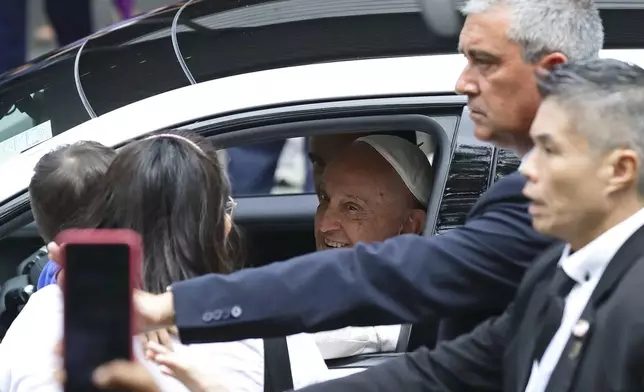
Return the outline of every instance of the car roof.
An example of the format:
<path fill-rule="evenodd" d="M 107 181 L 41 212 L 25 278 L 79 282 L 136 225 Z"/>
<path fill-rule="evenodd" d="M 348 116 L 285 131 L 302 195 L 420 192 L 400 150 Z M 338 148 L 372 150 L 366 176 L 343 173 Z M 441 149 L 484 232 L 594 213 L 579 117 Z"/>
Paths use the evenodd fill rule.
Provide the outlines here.
<path fill-rule="evenodd" d="M 435 37 L 426 28 L 415 0 L 293 0 L 271 1 L 247 0 L 225 1 L 211 0 L 179 3 L 131 20 L 92 35 L 88 39 L 36 60 L 20 71 L 8 74 L 0 84 L 0 117 L 18 103 L 27 108 L 35 123 L 50 120 L 53 135 L 64 132 L 96 115 L 101 115 L 129 104 L 169 91 L 190 85 L 189 73 L 198 82 L 264 70 L 327 62 L 425 54 L 455 53 L 456 39 Z M 176 19 L 176 35 L 171 33 Z"/>
<path fill-rule="evenodd" d="M 114 63 L 114 50 L 130 48 L 132 52 L 153 51 L 167 62 L 156 64 L 170 74 L 169 70 L 180 71 L 170 40 L 173 21 L 178 11 L 182 9 L 177 25 L 177 35 L 184 38 L 178 42 L 185 57 L 190 57 L 189 66 L 219 77 L 271 68 L 319 62 L 395 55 L 452 53 L 456 46 L 455 38 L 430 41 L 416 0 L 255 0 L 183 2 L 158 9 L 129 21 L 112 26 L 90 36 L 82 54 L 86 68 L 101 68 Z M 31 72 L 41 64 L 62 57 L 59 51 L 73 57 L 82 45 L 82 41 L 34 60 L 31 67 L 18 73 L 23 75 Z M 137 72 L 132 63 L 129 72 Z M 16 75 L 6 75 L 6 80 Z"/>
<path fill-rule="evenodd" d="M 457 37 L 438 36 L 427 28 L 421 16 L 420 0 L 245 0 L 228 1 L 206 0 L 165 6 L 122 22 L 107 27 L 91 35 L 84 49 L 89 68 L 112 64 L 115 50 L 130 47 L 135 52 L 152 47 L 167 60 L 167 64 L 156 64 L 165 70 L 172 69 L 178 70 L 175 55 L 169 44 L 172 22 L 178 11 L 183 8 L 176 33 L 186 36 L 179 43 L 185 56 L 191 56 L 194 68 L 207 67 L 208 75 L 220 77 L 264 69 L 317 62 L 400 55 L 450 53 L 456 51 Z M 634 49 L 642 46 L 644 35 L 639 22 L 644 19 L 644 0 L 597 0 L 606 33 L 605 49 Z M 0 86 L 20 76 L 29 75 L 55 63 L 74 57 L 86 40 L 82 40 L 34 59 L 24 66 L 0 76 Z M 451 0 L 452 5 L 456 8 L 463 6 L 467 0 Z M 130 72 L 144 74 L 131 67 Z"/>
<path fill-rule="evenodd" d="M 30 172 L 18 173 L 18 167 L 32 168 L 40 157 L 58 146 L 81 140 L 94 140 L 109 146 L 114 146 L 152 131 L 170 127 L 197 119 L 218 116 L 230 113 L 281 105 L 339 99 L 451 92 L 464 63 L 462 55 L 439 55 L 435 56 L 415 56 L 333 62 L 260 71 L 213 80 L 173 90 L 130 104 L 77 126 L 0 163 L 0 174 L 5 173 L 9 177 L 3 177 L 5 185 L 0 190 L 0 201 L 9 196 L 15 189 L 12 184 L 24 183 L 20 177 L 31 177 Z"/>
<path fill-rule="evenodd" d="M 103 28 L 90 36 L 89 40 L 97 40 L 114 45 L 125 42 L 139 42 L 168 36 L 170 23 L 178 10 L 184 7 L 183 17 L 215 29 L 233 29 L 243 27 L 274 26 L 301 21 L 312 26 L 316 20 L 346 18 L 350 20 L 354 35 L 364 43 L 375 37 L 362 34 L 361 30 L 367 28 L 366 23 L 355 23 L 365 16 L 384 15 L 388 24 L 379 24 L 378 29 L 385 32 L 391 30 L 389 24 L 395 20 L 395 15 L 408 14 L 412 16 L 404 21 L 411 24 L 403 37 L 393 37 L 398 47 L 410 47 L 410 42 L 419 43 L 425 51 L 430 49 L 433 44 L 426 39 L 419 41 L 417 31 L 419 27 L 426 34 L 428 33 L 418 15 L 420 8 L 418 2 L 427 0 L 326 0 L 322 2 L 317 0 L 245 0 L 227 1 L 209 0 L 211 1 L 182 2 L 157 8 L 148 12 Z M 607 29 L 606 48 L 626 48 L 629 44 L 624 29 L 639 31 L 639 24 L 629 24 L 628 20 L 640 20 L 644 12 L 644 0 L 595 0 Z M 39 57 L 28 63 L 32 66 L 49 62 L 65 53 L 73 52 L 79 49 L 84 39 Z M 460 9 L 468 0 L 452 0 L 453 9 Z M 630 35 L 631 45 L 635 39 L 641 44 L 642 32 Z M 284 40 L 271 33 L 270 41 L 281 45 Z M 616 17 L 626 22 L 613 25 L 613 21 Z M 6 79 L 15 76 L 13 71 L 4 75 Z M 322 27 L 317 27 L 316 33 L 323 33 Z M 264 40 L 255 34 L 255 40 Z M 449 36 L 442 39 L 449 40 Z M 436 52 L 424 52 L 428 54 Z"/>
<path fill-rule="evenodd" d="M 3 180 L 3 185 L 0 189 L 0 200 L 5 200 L 27 189 L 36 162 L 46 153 L 59 146 L 82 140 L 93 140 L 109 146 L 116 146 L 150 132 L 183 124 L 199 119 L 204 119 L 236 112 L 277 106 L 329 100 L 387 96 L 421 95 L 441 93 L 450 94 L 461 71 L 466 64 L 466 59 L 460 55 L 440 55 L 436 56 L 415 56 L 347 61 L 290 67 L 256 72 L 218 79 L 181 88 L 133 103 L 79 125 L 38 145 L 19 155 L 0 163 L 0 176 Z M 644 50 L 603 50 L 600 56 L 614 58 L 644 66 Z"/>
<path fill-rule="evenodd" d="M 15 105 L 21 104 L 30 110 L 29 114 L 36 122 L 51 121 L 51 133 L 56 135 L 88 120 L 132 103 L 169 91 L 190 85 L 191 81 L 200 82 L 252 72 L 317 63 L 389 57 L 456 53 L 457 37 L 437 34 L 427 27 L 423 19 L 418 0 L 239 0 L 231 1 L 203 0 L 184 2 L 164 7 L 104 29 L 83 40 L 35 60 L 18 71 L 10 72 L 0 79 L 0 117 Z M 599 1 L 606 35 L 605 49 L 632 49 L 644 47 L 644 31 L 639 27 L 644 17 L 644 10 L 631 0 L 629 9 L 611 9 L 607 1 Z M 448 1 L 442 3 L 456 5 L 461 3 Z M 171 34 L 176 20 L 176 34 Z"/>

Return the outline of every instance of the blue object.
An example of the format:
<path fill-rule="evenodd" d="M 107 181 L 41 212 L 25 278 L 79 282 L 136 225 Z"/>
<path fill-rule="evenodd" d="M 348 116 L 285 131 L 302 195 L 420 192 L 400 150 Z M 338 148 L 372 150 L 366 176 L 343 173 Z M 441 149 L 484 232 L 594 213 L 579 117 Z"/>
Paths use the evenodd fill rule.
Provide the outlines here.
<path fill-rule="evenodd" d="M 39 277 L 37 284 L 37 291 L 44 287 L 48 285 L 56 283 L 56 275 L 61 268 L 50 259 L 45 265 Z"/>
<path fill-rule="evenodd" d="M 227 151 L 229 157 L 228 168 L 228 172 L 231 183 L 233 197 L 248 196 L 266 195 L 270 194 L 275 184 L 274 178 L 280 156 L 285 144 L 285 140 L 278 140 L 269 142 L 244 146 L 229 148 Z M 304 193 L 310 193 L 314 192 L 312 176 L 312 167 L 307 157 L 306 162 L 306 178 L 304 186 Z M 305 144 L 304 151 L 306 156 L 306 142 Z"/>
<path fill-rule="evenodd" d="M 279 158 L 286 140 L 279 140 L 270 142 L 230 148 L 227 151 L 229 157 L 228 172 L 231 182 L 233 197 L 246 196 L 269 195 L 274 185 L 274 178 Z"/>
<path fill-rule="evenodd" d="M 22 0 L 16 1 L 2 1 L 2 7 L 0 11 L 0 74 L 20 66 L 24 64 L 26 60 L 26 49 L 27 45 L 26 32 L 26 1 Z"/>

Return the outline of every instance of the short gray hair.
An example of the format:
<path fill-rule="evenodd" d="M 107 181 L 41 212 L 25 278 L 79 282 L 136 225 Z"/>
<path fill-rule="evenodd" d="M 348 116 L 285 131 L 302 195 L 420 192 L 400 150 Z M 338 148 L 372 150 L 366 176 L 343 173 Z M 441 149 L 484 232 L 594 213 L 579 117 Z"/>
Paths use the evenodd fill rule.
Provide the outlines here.
<path fill-rule="evenodd" d="M 575 61 L 596 58 L 603 46 L 604 34 L 602 22 L 597 8 L 593 0 L 469 0 L 461 10 L 464 15 L 483 13 L 491 8 L 500 7 L 507 7 L 510 14 L 510 29 L 507 37 L 521 46 L 523 50 L 523 58 L 530 63 L 535 63 L 549 53 L 560 52 L 566 55 L 570 61 Z"/>
<path fill-rule="evenodd" d="M 636 152 L 642 163 L 644 159 L 644 70 L 638 66 L 613 59 L 595 59 L 584 61 L 567 63 L 556 67 L 553 71 L 538 74 L 537 81 L 539 90 L 544 100 L 553 100 L 566 109 L 570 116 L 576 131 L 586 136 L 593 151 L 606 152 L 616 148 L 629 148 Z M 637 190 L 644 196 L 644 167 L 640 167 Z"/>

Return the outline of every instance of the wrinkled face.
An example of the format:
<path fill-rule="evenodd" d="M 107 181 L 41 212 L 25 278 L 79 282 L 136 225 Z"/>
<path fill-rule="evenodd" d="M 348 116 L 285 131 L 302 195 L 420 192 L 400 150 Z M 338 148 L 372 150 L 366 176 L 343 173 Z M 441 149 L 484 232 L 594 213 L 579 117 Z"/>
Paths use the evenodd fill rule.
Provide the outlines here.
<path fill-rule="evenodd" d="M 320 182 L 322 178 L 322 174 L 327 164 L 337 153 L 345 148 L 355 140 L 360 137 L 368 135 L 368 133 L 352 133 L 350 134 L 324 135 L 310 137 L 308 145 L 308 155 L 312 164 L 314 185 L 316 190 L 319 190 Z"/>
<path fill-rule="evenodd" d="M 471 118 L 475 124 L 475 134 L 478 139 L 492 142 L 501 147 L 512 149 L 519 153 L 524 153 L 530 148 L 529 129 L 540 102 L 540 98 L 536 84 L 535 70 L 538 64 L 529 64 L 523 60 L 520 45 L 507 39 L 510 24 L 508 11 L 504 8 L 497 7 L 480 14 L 468 15 L 460 35 L 459 50 L 466 56 L 468 63 L 458 79 L 456 87 L 457 93 L 467 95 Z"/>
<path fill-rule="evenodd" d="M 547 99 L 540 108 L 531 129 L 531 133 L 535 146 L 526 159 L 520 171 L 529 179 L 524 189 L 525 196 L 531 200 L 529 211 L 533 219 L 533 227 L 541 233 L 569 241 L 575 234 L 596 226 L 610 213 L 614 206 L 611 197 L 613 170 L 606 157 L 592 149 L 586 137 L 575 130 L 574 121 L 555 100 Z"/>
<path fill-rule="evenodd" d="M 315 237 L 318 250 L 342 247 L 350 247 L 359 242 L 370 242 L 381 241 L 401 233 L 420 233 L 424 227 L 425 211 L 414 208 L 413 197 L 395 171 L 378 153 L 365 143 L 356 143 L 347 147 L 329 162 L 323 174 L 318 194 L 319 202 L 315 220 Z"/>

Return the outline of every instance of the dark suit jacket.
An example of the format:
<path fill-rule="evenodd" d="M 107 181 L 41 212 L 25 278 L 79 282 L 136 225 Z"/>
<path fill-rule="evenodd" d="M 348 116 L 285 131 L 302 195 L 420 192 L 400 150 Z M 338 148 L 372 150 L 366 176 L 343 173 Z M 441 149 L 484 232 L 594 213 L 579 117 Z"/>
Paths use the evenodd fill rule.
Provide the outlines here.
<path fill-rule="evenodd" d="M 521 192 L 526 180 L 516 172 L 499 180 L 482 196 L 473 209 L 465 225 L 438 236 L 403 235 L 376 244 L 358 244 L 354 248 L 318 252 L 295 258 L 289 261 L 241 271 L 228 275 L 208 275 L 173 285 L 177 325 L 183 342 L 224 341 L 255 337 L 261 338 L 336 329 L 341 327 L 415 323 L 437 316 L 449 320 L 449 325 L 442 337 L 453 337 L 468 331 L 488 316 L 502 313 L 512 299 L 525 271 L 540 253 L 553 243 L 552 239 L 538 234 L 532 229 L 526 201 Z"/>
<path fill-rule="evenodd" d="M 431 391 L 470 392 L 489 391 L 524 392 L 531 370 L 539 310 L 545 299 L 546 289 L 564 246 L 555 246 L 546 252 L 526 275 L 514 302 L 501 316 L 492 318 L 478 326 L 472 333 L 463 335 L 452 341 L 441 343 L 433 352 L 423 348 L 411 354 L 349 377 L 305 388 L 305 392 L 330 391 L 338 392 L 385 391 Z M 611 261 L 594 291 L 580 319 L 589 322 L 589 331 L 579 337 L 571 336 L 551 377 L 546 392 L 609 392 L 644 391 L 644 302 L 641 297 L 644 272 L 644 229 L 640 229 L 624 244 Z"/>

